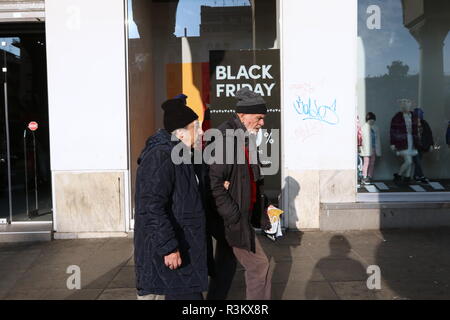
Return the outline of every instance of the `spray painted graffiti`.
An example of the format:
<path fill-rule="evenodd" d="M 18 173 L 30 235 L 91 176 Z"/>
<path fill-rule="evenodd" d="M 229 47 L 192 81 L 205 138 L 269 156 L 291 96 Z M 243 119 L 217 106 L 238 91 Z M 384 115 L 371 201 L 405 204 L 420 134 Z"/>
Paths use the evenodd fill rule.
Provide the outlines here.
<path fill-rule="evenodd" d="M 329 105 L 323 104 L 319 104 L 316 99 L 307 98 L 307 100 L 303 100 L 300 96 L 294 103 L 294 109 L 299 115 L 303 116 L 303 120 L 314 120 L 330 125 L 337 125 L 339 122 L 339 117 L 337 111 L 337 103 L 336 99 Z"/>

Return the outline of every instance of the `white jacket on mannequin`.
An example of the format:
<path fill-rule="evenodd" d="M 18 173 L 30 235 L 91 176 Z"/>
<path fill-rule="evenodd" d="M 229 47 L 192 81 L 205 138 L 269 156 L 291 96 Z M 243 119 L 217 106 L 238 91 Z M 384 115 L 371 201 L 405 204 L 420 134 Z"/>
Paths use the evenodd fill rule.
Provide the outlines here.
<path fill-rule="evenodd" d="M 360 151 L 360 156 L 364 157 L 368 157 L 372 155 L 372 148 L 371 129 L 373 129 L 375 133 L 376 137 L 375 138 L 375 145 L 374 147 L 375 151 L 375 155 L 379 157 L 381 156 L 381 141 L 378 127 L 375 125 L 370 126 L 368 123 L 365 123 L 362 128 L 362 145 Z"/>

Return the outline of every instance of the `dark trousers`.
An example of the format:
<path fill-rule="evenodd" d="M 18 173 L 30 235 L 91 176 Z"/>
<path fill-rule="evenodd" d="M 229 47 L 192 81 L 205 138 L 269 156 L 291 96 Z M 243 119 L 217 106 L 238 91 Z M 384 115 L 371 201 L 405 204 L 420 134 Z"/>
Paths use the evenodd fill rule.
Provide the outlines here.
<path fill-rule="evenodd" d="M 417 177 L 422 177 L 424 176 L 421 164 L 422 159 L 423 155 L 420 151 L 417 155 L 413 157 L 413 162 L 415 167 L 414 168 L 414 176 Z"/>
<path fill-rule="evenodd" d="M 201 292 L 197 293 L 179 294 L 166 294 L 165 296 L 165 300 L 203 300 L 203 296 Z"/>
<path fill-rule="evenodd" d="M 221 239 L 216 241 L 216 245 L 214 257 L 214 276 L 210 280 L 208 292 L 207 296 L 207 300 L 224 300 L 226 299 L 234 277 L 236 270 L 237 263 L 236 258 L 231 247 L 230 247 L 225 239 Z"/>

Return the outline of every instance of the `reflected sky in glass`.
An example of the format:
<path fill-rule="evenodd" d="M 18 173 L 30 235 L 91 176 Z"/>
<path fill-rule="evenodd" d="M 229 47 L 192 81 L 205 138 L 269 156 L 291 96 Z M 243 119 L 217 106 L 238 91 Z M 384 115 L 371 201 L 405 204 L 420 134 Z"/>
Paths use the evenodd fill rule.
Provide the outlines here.
<path fill-rule="evenodd" d="M 187 28 L 187 35 L 192 37 L 193 36 L 199 36 L 200 31 L 201 15 L 200 11 L 201 6 L 221 7 L 230 6 L 250 6 L 250 0 L 180 0 L 178 5 L 176 17 L 176 23 L 175 34 L 178 38 L 184 36 L 184 28 Z"/>
<path fill-rule="evenodd" d="M 139 39 L 140 37 L 136 23 L 134 22 L 133 15 L 132 4 L 132 0 L 128 0 L 128 17 L 129 39 Z"/>
<path fill-rule="evenodd" d="M 20 39 L 18 38 L 0 38 L 0 48 L 17 56 L 18 57 L 20 57 L 20 48 L 16 47 L 13 43 L 18 42 L 16 43 L 20 43 Z M 3 46 L 4 41 L 6 44 L 6 46 Z"/>
<path fill-rule="evenodd" d="M 230 6 L 250 6 L 250 0 L 180 0 L 177 7 L 175 32 L 174 34 L 178 37 L 184 36 L 184 29 L 187 28 L 187 35 L 190 37 L 199 36 L 201 19 L 201 6 L 221 7 Z M 128 0 L 128 16 L 129 38 L 132 39 L 139 39 L 140 37 L 136 23 L 134 22 L 133 15 L 132 0 Z"/>
<path fill-rule="evenodd" d="M 388 71 L 386 66 L 391 64 L 392 61 L 399 60 L 406 64 L 410 67 L 409 74 L 415 74 L 419 73 L 420 59 L 419 45 L 403 24 L 403 17 L 401 0 L 358 0 L 358 36 L 363 39 L 366 61 L 366 76 L 378 76 L 386 74 Z M 369 30 L 367 27 L 367 19 L 370 15 L 366 13 L 367 9 L 371 5 L 378 5 L 381 10 L 381 30 Z M 446 74 L 450 75 L 450 45 L 444 46 L 444 53 L 445 65 L 444 69 Z"/>

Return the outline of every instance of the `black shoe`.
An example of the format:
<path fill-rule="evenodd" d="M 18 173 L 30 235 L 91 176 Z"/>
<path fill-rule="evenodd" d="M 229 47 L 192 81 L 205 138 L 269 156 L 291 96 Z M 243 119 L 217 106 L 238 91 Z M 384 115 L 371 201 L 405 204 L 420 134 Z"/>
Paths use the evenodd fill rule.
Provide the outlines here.
<path fill-rule="evenodd" d="M 402 181 L 402 177 L 399 175 L 395 173 L 393 176 L 394 176 L 394 182 L 401 182 Z"/>
<path fill-rule="evenodd" d="M 429 182 L 429 178 L 428 180 L 427 178 L 423 176 L 424 177 L 420 177 L 420 182 L 426 184 L 430 183 Z"/>

